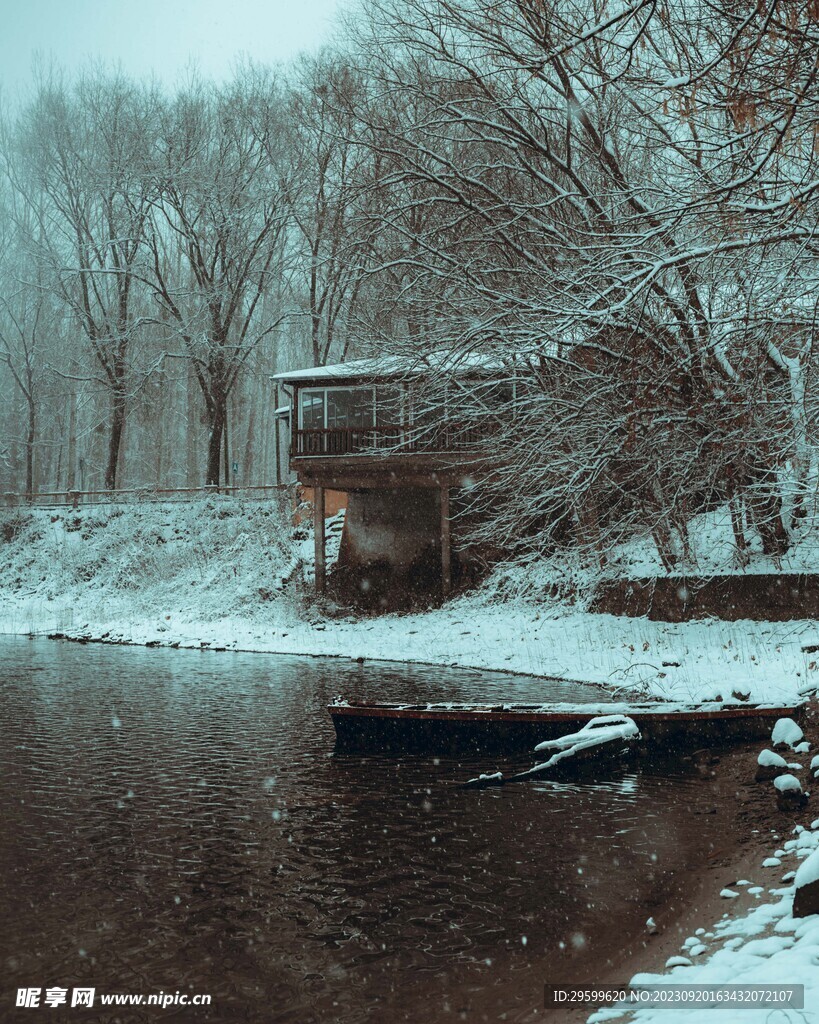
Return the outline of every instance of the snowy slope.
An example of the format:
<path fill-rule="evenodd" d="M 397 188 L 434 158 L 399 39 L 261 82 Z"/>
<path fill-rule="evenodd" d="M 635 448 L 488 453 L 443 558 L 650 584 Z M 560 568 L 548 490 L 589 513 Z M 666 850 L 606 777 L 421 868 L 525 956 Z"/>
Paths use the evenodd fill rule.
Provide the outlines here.
<path fill-rule="evenodd" d="M 765 701 L 792 701 L 804 686 L 819 684 L 819 623 L 803 621 L 777 623 L 709 620 L 675 624 L 592 614 L 545 596 L 541 568 L 531 568 L 528 585 L 516 588 L 498 574 L 481 589 L 424 613 L 357 618 L 324 616 L 310 602 L 309 574 L 313 543 L 305 526 L 294 536 L 288 518 L 269 503 L 220 498 L 190 504 L 148 505 L 122 509 L 23 513 L 16 536 L 5 542 L 0 520 L 0 632 L 76 631 L 99 636 L 105 631 L 126 641 L 171 643 L 198 648 L 201 642 L 233 649 L 415 662 L 508 671 L 597 682 L 614 692 L 624 689 L 677 700 L 729 698 L 735 690 Z M 338 529 L 329 532 L 337 544 Z"/>

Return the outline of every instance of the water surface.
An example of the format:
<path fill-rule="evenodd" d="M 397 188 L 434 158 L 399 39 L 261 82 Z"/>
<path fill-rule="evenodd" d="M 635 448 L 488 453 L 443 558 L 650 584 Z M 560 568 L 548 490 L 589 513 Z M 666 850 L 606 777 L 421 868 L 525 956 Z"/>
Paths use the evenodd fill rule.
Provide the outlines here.
<path fill-rule="evenodd" d="M 465 759 L 335 756 L 327 703 L 336 694 L 373 700 L 516 700 L 579 699 L 579 690 L 521 677 L 262 655 L 121 648 L 5 638 L 0 641 L 0 777 L 3 1001 L 0 1019 L 76 1020 L 80 1010 L 15 1010 L 16 986 L 95 985 L 99 991 L 211 993 L 209 1009 L 132 1009 L 97 1020 L 267 1022 L 413 1022 L 511 1020 L 540 1003 L 544 981 L 579 980 L 627 929 L 639 927 L 698 845 L 725 826 L 721 816 L 694 817 L 691 810 L 708 801 L 708 782 L 662 766 L 634 768 L 599 783 L 532 783 L 499 790 L 462 791 L 455 784 L 497 764 Z"/>

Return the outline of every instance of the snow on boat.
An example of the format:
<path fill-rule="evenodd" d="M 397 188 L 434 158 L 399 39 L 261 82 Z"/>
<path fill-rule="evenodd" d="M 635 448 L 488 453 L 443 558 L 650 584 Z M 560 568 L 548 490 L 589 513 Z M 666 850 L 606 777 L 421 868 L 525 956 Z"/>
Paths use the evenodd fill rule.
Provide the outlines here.
<path fill-rule="evenodd" d="M 785 705 L 713 702 L 694 704 L 663 702 L 629 703 L 461 704 L 457 703 L 411 704 L 350 703 L 339 697 L 327 708 L 335 726 L 337 750 L 382 753 L 426 752 L 449 753 L 526 750 L 540 743 L 580 729 L 598 716 L 626 715 L 634 720 L 646 744 L 661 747 L 708 745 L 735 740 L 768 739 L 774 722 L 783 715 L 797 719 L 806 704 Z"/>
<path fill-rule="evenodd" d="M 579 731 L 540 743 L 535 748 L 536 752 L 546 751 L 551 753 L 547 760 L 535 765 L 531 768 L 506 777 L 500 772 L 490 775 L 483 774 L 466 782 L 463 788 L 480 788 L 527 780 L 534 776 L 560 777 L 567 774 L 573 776 L 590 771 L 597 772 L 605 762 L 621 762 L 633 752 L 636 742 L 642 738 L 635 721 L 626 715 L 615 714 L 597 717 L 590 720 Z"/>

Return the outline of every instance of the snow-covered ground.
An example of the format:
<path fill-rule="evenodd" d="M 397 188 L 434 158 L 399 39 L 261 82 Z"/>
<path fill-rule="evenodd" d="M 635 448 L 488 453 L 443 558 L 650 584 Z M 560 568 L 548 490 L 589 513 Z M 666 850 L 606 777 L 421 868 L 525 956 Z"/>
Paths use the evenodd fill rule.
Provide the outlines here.
<path fill-rule="evenodd" d="M 241 650 L 416 662 L 500 670 L 597 682 L 615 691 L 627 689 L 676 700 L 730 698 L 733 691 L 746 692 L 758 700 L 793 700 L 801 688 L 819 682 L 819 635 L 819 622 L 765 622 L 709 620 L 678 624 L 591 614 L 548 598 L 536 587 L 512 599 L 491 579 L 483 589 L 426 612 L 359 618 L 321 616 L 309 602 L 309 558 L 312 546 L 306 532 L 293 538 L 286 513 L 270 504 L 215 497 L 205 502 L 114 508 L 23 512 L 17 522 L 6 513 L 0 532 L 0 631 L 18 633 L 79 632 L 139 643 L 175 643 L 187 647 L 210 646 Z"/>
<path fill-rule="evenodd" d="M 761 539 L 757 531 L 746 527 L 746 560 L 742 565 L 738 560 L 728 505 L 724 505 L 712 511 L 695 517 L 689 527 L 691 558 L 686 560 L 681 557 L 671 574 L 703 578 L 731 575 L 756 575 L 768 573 L 819 573 L 819 519 L 814 515 L 794 523 L 787 516 L 791 546 L 785 556 L 775 557 L 763 553 Z M 624 578 L 639 579 L 668 576 L 669 572 L 663 565 L 656 545 L 649 535 L 636 537 L 615 547 L 603 567 L 591 567 L 560 552 L 553 557 L 526 565 L 513 565 L 497 572 L 494 583 L 502 589 L 526 595 L 539 592 L 550 585 L 566 591 L 589 589 L 598 583 Z"/>
<path fill-rule="evenodd" d="M 748 565 L 738 566 L 734 539 L 728 506 L 724 505 L 714 511 L 694 518 L 689 531 L 693 558 L 690 564 L 679 567 L 692 574 L 705 576 L 722 575 L 739 572 L 754 574 L 778 571 L 788 573 L 819 572 L 819 533 L 814 519 L 805 519 L 800 524 L 790 523 L 790 534 L 793 542 L 788 552 L 778 560 L 763 554 L 761 540 L 756 530 L 746 529 Z M 636 539 L 620 547 L 608 570 L 611 574 L 638 577 L 666 575 L 656 547 L 644 539 Z"/>

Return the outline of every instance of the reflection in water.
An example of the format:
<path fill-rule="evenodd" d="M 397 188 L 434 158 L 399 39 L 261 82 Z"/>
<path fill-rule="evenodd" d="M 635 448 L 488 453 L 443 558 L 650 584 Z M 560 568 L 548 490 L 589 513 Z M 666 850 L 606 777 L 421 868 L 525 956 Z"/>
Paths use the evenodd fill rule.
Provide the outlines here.
<path fill-rule="evenodd" d="M 3 1019 L 15 1016 L 11 986 L 89 984 L 101 991 L 213 993 L 210 1010 L 162 1011 L 163 1020 L 262 1021 L 397 1021 L 494 1020 L 540 1002 L 543 981 L 579 977 L 611 936 L 644 920 L 691 846 L 689 804 L 701 800 L 704 782 L 642 768 L 597 784 L 535 782 L 505 789 L 462 791 L 454 784 L 491 765 L 470 760 L 332 756 L 333 732 L 324 705 L 336 694 L 385 700 L 532 700 L 578 698 L 578 689 L 514 677 L 267 656 L 125 649 L 5 639 L 0 689 L 2 872 L 7 884 L 0 898 L 5 976 Z M 116 1019 L 156 1021 L 158 1011 L 145 1009 Z M 713 815 L 708 824 L 715 833 L 723 822 Z"/>

